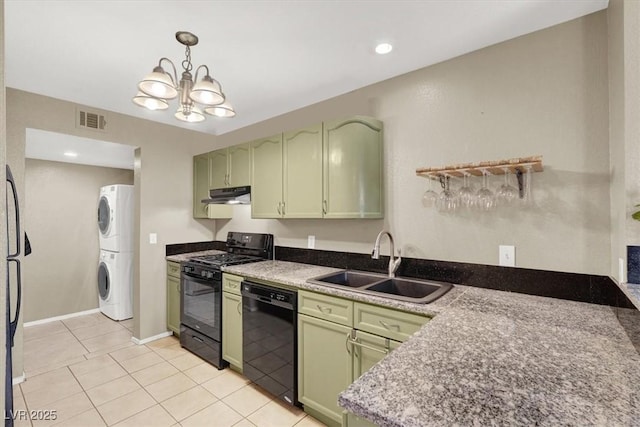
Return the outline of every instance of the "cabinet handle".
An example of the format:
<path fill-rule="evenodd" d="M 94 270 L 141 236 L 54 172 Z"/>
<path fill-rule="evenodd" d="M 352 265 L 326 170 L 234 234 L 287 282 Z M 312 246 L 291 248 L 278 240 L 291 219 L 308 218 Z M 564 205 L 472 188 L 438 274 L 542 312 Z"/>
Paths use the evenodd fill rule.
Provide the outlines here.
<path fill-rule="evenodd" d="M 317 307 L 320 312 L 324 314 L 324 313 L 331 314 L 332 309 L 329 307 L 324 307 L 324 308 L 318 304 Z"/>
<path fill-rule="evenodd" d="M 230 181 L 229 178 L 229 174 L 225 174 L 225 185 L 228 185 L 226 186 L 230 185 L 229 182 Z"/>
<path fill-rule="evenodd" d="M 237 308 L 238 314 L 242 315 L 241 308 L 241 304 L 243 303 L 239 302 L 238 301 Z"/>
<path fill-rule="evenodd" d="M 284 217 L 285 213 L 285 202 L 282 202 L 282 214 Z"/>
<path fill-rule="evenodd" d="M 349 343 L 352 343 L 351 338 L 351 332 L 349 332 L 346 336 L 345 346 L 348 354 L 351 354 L 351 351 L 349 347 Z"/>
<path fill-rule="evenodd" d="M 176 287 L 179 294 L 181 291 L 181 286 L 179 281 Z"/>
<path fill-rule="evenodd" d="M 282 202 L 278 202 L 278 204 L 277 211 L 279 215 L 282 215 L 281 210 L 281 206 Z"/>
<path fill-rule="evenodd" d="M 347 341 L 354 345 L 367 349 L 385 354 L 389 354 L 390 350 L 388 346 L 389 344 L 388 340 L 386 341 L 387 345 L 387 347 L 383 349 L 376 347 L 371 346 L 361 343 L 357 340 L 351 339 L 349 335 L 347 335 Z"/>
<path fill-rule="evenodd" d="M 383 321 L 384 320 L 379 320 L 380 323 L 385 329 L 390 330 L 392 329 L 390 328 L 394 328 L 398 331 L 400 331 L 400 325 L 394 324 L 389 324 Z"/>
<path fill-rule="evenodd" d="M 325 200 L 323 200 L 322 205 L 323 214 L 326 214 L 327 212 L 327 201 Z"/>

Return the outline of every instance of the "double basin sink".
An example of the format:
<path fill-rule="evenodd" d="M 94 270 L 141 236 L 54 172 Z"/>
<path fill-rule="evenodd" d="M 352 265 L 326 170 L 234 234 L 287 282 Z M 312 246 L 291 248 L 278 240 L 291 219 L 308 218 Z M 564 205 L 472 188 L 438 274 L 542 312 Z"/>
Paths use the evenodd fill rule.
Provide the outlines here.
<path fill-rule="evenodd" d="M 336 273 L 332 273 L 316 277 L 308 280 L 308 283 L 339 288 L 348 288 L 354 291 L 410 302 L 423 304 L 432 302 L 439 298 L 450 290 L 453 286 L 452 284 L 440 282 L 406 278 L 400 278 L 390 277 L 380 274 L 350 270 L 344 270 Z"/>

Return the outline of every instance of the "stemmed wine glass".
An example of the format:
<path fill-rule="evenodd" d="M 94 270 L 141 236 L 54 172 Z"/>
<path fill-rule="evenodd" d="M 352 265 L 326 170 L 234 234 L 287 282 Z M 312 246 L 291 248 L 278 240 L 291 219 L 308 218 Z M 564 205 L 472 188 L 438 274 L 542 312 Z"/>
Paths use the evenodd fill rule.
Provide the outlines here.
<path fill-rule="evenodd" d="M 470 173 L 466 171 L 463 171 L 463 186 L 459 189 L 458 194 L 459 204 L 463 207 L 468 208 L 472 207 L 475 202 L 476 196 L 472 188 L 469 183 L 469 179 Z"/>
<path fill-rule="evenodd" d="M 488 188 L 488 176 L 490 173 L 485 169 L 481 169 L 482 173 L 482 186 L 478 192 L 476 198 L 476 207 L 481 210 L 490 210 L 494 207 L 495 203 L 494 195 L 492 191 Z"/>
<path fill-rule="evenodd" d="M 429 178 L 429 188 L 427 189 L 423 195 L 422 202 L 423 206 L 428 208 L 431 207 L 435 206 L 439 196 L 438 195 L 432 188 L 432 180 L 433 179 Z"/>
<path fill-rule="evenodd" d="M 508 205 L 518 198 L 519 192 L 517 188 L 509 184 L 509 180 L 508 179 L 511 172 L 508 167 L 503 167 L 504 175 L 504 182 L 497 191 L 495 196 L 496 200 L 499 204 Z"/>
<path fill-rule="evenodd" d="M 457 208 L 458 200 L 455 191 L 450 188 L 450 176 L 445 174 L 442 182 L 444 188 L 439 197 L 437 206 L 440 211 L 452 211 Z"/>

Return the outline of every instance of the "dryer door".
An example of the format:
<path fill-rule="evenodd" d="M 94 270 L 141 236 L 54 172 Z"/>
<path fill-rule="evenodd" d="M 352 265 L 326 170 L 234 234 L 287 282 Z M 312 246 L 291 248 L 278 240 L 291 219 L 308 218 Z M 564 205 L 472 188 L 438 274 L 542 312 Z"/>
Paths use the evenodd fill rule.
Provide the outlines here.
<path fill-rule="evenodd" d="M 111 214 L 111 210 L 108 199 L 105 195 L 100 198 L 98 209 L 98 224 L 100 232 L 103 236 L 107 236 L 110 228 L 111 220 L 112 222 Z"/>
<path fill-rule="evenodd" d="M 110 276 L 109 271 L 107 265 L 103 262 L 99 263 L 98 280 L 98 289 L 101 300 L 106 301 L 108 300 L 110 292 Z"/>

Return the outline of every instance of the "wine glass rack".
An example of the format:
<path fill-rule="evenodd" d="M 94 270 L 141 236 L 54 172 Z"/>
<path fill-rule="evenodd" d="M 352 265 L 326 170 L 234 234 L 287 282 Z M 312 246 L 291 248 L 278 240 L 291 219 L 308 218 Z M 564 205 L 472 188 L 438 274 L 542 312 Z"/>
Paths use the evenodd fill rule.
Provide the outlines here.
<path fill-rule="evenodd" d="M 520 196 L 523 197 L 523 181 L 522 176 L 528 170 L 532 172 L 543 172 L 542 156 L 530 156 L 504 160 L 488 161 L 484 161 L 476 163 L 469 163 L 449 165 L 441 167 L 420 168 L 416 169 L 416 175 L 423 177 L 440 181 L 442 185 L 452 177 L 463 177 L 464 175 L 477 176 L 482 176 L 483 174 L 496 175 L 502 175 L 508 172 L 515 174 L 517 178 Z"/>

